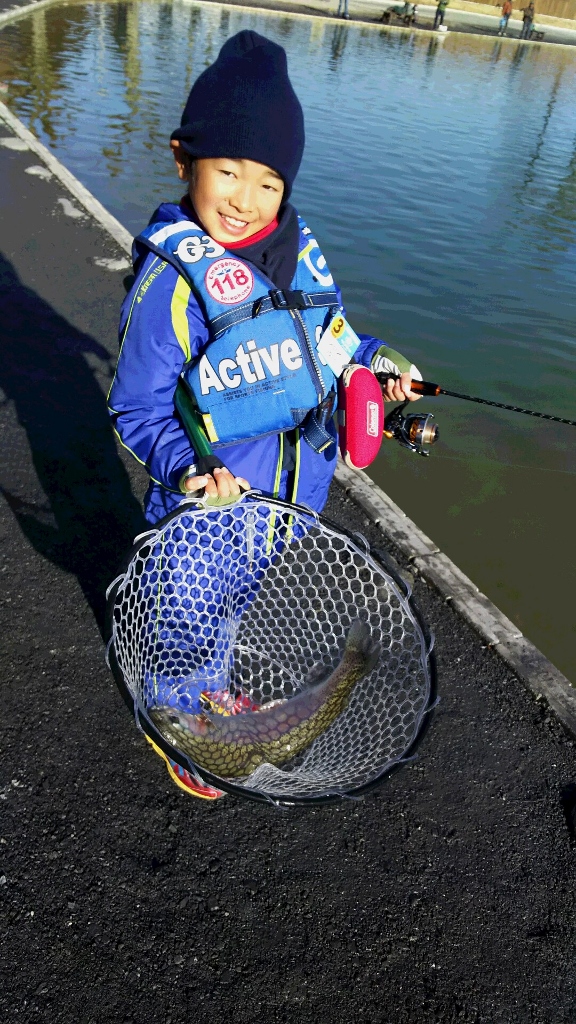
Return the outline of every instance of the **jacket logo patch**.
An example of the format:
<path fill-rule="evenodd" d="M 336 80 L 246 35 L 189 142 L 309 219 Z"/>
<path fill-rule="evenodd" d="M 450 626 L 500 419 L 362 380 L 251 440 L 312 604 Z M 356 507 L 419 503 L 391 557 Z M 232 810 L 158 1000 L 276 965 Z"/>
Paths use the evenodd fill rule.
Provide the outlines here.
<path fill-rule="evenodd" d="M 326 287 L 331 287 L 334 283 L 333 278 L 327 266 L 325 258 L 321 252 L 316 239 L 310 238 L 308 243 L 298 256 L 298 261 L 303 260 L 314 280 Z M 312 257 L 313 250 L 318 250 L 314 257 L 315 263 Z"/>
<path fill-rule="evenodd" d="M 217 392 L 237 389 L 244 382 L 250 386 L 269 377 L 278 378 L 287 369 L 291 374 L 302 368 L 303 362 L 300 348 L 296 340 L 288 338 L 281 343 L 259 348 L 254 340 L 247 341 L 245 350 L 243 343 L 239 345 L 235 352 L 235 358 L 224 358 L 214 367 L 205 353 L 200 360 L 198 367 L 200 391 L 203 396 L 207 396 L 213 388 Z"/>
<path fill-rule="evenodd" d="M 205 275 L 205 286 L 210 297 L 220 303 L 232 305 L 244 301 L 252 293 L 254 285 L 254 278 L 250 268 L 238 260 L 230 257 L 226 257 L 211 264 Z"/>
<path fill-rule="evenodd" d="M 165 261 L 153 269 L 142 283 L 139 288 L 136 301 L 138 303 L 142 302 L 145 294 L 153 282 L 168 265 Z"/>
<path fill-rule="evenodd" d="M 176 254 L 181 261 L 185 264 L 192 264 L 197 262 L 204 257 L 213 259 L 224 254 L 225 250 L 221 245 L 206 235 L 200 236 L 187 236 L 180 241 L 176 249 Z"/>

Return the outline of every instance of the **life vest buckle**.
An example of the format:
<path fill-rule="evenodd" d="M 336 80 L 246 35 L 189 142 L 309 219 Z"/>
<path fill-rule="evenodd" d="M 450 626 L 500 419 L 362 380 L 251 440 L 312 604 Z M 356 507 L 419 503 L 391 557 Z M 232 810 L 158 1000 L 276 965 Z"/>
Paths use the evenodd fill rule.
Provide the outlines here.
<path fill-rule="evenodd" d="M 307 293 L 302 290 L 298 290 L 278 289 L 269 293 L 274 308 L 280 310 L 302 310 L 312 307 L 313 303 L 311 298 Z"/>

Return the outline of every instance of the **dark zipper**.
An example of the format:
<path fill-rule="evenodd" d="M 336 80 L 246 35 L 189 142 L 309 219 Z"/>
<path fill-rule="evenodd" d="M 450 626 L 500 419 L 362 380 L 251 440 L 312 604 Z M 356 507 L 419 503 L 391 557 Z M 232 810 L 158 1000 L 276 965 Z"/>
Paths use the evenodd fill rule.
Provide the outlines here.
<path fill-rule="evenodd" d="M 325 396 L 326 389 L 318 363 L 315 356 L 305 324 L 299 312 L 294 310 L 289 311 L 295 322 L 300 338 L 304 343 L 304 349 L 307 360 L 307 364 L 313 380 L 317 389 L 318 404 L 321 404 Z"/>

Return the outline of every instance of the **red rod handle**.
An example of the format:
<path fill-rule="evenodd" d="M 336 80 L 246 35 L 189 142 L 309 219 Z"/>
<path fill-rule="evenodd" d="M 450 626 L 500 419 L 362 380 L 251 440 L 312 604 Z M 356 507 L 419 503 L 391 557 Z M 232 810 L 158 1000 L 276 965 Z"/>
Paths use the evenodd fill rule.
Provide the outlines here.
<path fill-rule="evenodd" d="M 442 393 L 441 387 L 435 383 L 424 381 L 419 381 L 413 379 L 411 383 L 411 390 L 414 392 L 424 396 L 430 396 L 435 397 Z"/>
<path fill-rule="evenodd" d="M 414 392 L 424 396 L 430 396 L 435 397 L 443 393 L 443 389 L 435 383 L 424 381 L 419 381 L 413 379 L 411 383 L 411 390 Z M 391 377 L 397 380 L 400 377 L 390 374 L 377 373 L 376 375 L 381 384 L 385 385 L 386 381 Z"/>

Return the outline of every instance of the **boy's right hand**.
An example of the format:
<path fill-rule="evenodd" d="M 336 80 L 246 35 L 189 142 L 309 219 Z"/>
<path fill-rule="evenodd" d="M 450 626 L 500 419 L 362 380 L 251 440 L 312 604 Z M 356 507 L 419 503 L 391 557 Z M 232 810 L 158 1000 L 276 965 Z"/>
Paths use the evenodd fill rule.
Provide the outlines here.
<path fill-rule="evenodd" d="M 422 381 L 422 375 L 415 365 L 410 362 L 405 356 L 383 344 L 373 354 L 370 367 L 373 373 L 380 375 L 380 379 L 388 375 L 388 379 L 382 385 L 384 401 L 414 401 L 422 396 L 411 390 L 411 380 Z"/>
<path fill-rule="evenodd" d="M 211 474 L 187 477 L 184 482 L 184 489 L 187 494 L 204 489 L 208 498 L 226 498 L 239 496 L 242 491 L 250 489 L 250 485 L 246 479 L 233 476 L 227 468 L 223 467 L 214 469 Z"/>

